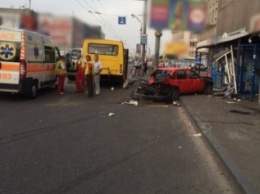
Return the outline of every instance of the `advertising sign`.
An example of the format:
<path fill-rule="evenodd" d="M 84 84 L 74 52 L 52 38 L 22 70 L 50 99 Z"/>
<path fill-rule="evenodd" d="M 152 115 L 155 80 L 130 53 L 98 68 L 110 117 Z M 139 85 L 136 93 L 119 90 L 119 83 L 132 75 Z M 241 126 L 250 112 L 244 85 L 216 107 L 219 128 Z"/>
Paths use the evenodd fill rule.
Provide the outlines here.
<path fill-rule="evenodd" d="M 140 44 L 136 44 L 136 53 L 141 53 L 141 45 Z"/>
<path fill-rule="evenodd" d="M 52 36 L 56 42 L 59 46 L 67 47 L 71 47 L 72 45 L 72 33 L 73 31 L 72 18 L 68 17 L 60 16 L 47 15 L 43 14 L 39 14 L 39 31 L 44 34 Z"/>
<path fill-rule="evenodd" d="M 151 5 L 150 27 L 156 29 L 170 29 L 176 31 L 182 31 L 186 30 L 193 31 L 200 31 L 204 30 L 206 21 L 206 10 L 207 6 L 205 1 L 178 0 L 152 0 Z"/>

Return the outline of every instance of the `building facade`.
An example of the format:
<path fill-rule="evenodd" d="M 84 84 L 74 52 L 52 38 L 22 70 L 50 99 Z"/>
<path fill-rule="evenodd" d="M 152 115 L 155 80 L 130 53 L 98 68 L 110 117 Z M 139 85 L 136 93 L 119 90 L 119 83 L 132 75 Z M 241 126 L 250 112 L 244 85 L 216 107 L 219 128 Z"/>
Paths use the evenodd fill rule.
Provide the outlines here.
<path fill-rule="evenodd" d="M 197 44 L 197 35 L 195 33 L 188 31 L 177 31 L 172 33 L 173 35 L 173 41 L 177 40 L 180 41 L 180 40 L 186 43 L 189 49 L 188 50 L 188 56 L 193 57 L 195 57 L 195 53 Z"/>
<path fill-rule="evenodd" d="M 100 26 L 92 26 L 83 22 L 76 18 L 68 16 L 59 16 L 50 14 L 42 13 L 37 13 L 31 10 L 27 9 L 0 8 L 0 25 L 13 28 L 20 28 L 39 32 L 48 35 L 52 36 L 61 50 L 67 51 L 72 49 L 70 48 L 81 47 L 84 39 L 87 38 L 104 38 L 104 34 Z"/>
<path fill-rule="evenodd" d="M 200 42 L 209 39 L 216 36 L 217 28 L 218 10 L 219 4 L 219 0 L 206 0 L 207 4 L 207 18 L 205 31 L 198 33 L 197 32 L 197 36 L 198 42 Z"/>
<path fill-rule="evenodd" d="M 254 29 L 250 30 L 250 26 L 251 20 L 252 18 L 260 13 L 260 1 L 258 0 L 219 0 L 218 16 L 217 21 L 217 30 L 216 32 L 217 36 L 221 36 L 225 33 L 228 33 L 227 34 L 241 30 L 241 29 L 247 31 L 254 31 Z"/>

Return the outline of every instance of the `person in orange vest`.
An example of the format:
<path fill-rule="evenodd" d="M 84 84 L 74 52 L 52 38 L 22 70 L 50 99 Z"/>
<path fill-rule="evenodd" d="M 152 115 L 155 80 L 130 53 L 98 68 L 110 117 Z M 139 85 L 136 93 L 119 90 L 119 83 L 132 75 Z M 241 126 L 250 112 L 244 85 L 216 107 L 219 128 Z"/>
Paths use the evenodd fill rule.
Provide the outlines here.
<path fill-rule="evenodd" d="M 56 62 L 55 67 L 55 72 L 58 78 L 57 90 L 58 94 L 64 94 L 64 87 L 65 79 L 67 75 L 66 67 L 65 62 L 65 57 L 63 56 L 61 56 L 59 60 Z"/>
<path fill-rule="evenodd" d="M 85 73 L 86 63 L 85 61 L 79 53 L 78 58 L 78 59 L 76 63 L 77 69 L 76 77 L 75 81 L 76 87 L 76 92 L 81 93 L 83 93 L 85 88 Z"/>
<path fill-rule="evenodd" d="M 93 63 L 91 61 L 91 57 L 92 56 L 88 55 L 86 57 L 87 64 L 86 65 L 85 73 L 87 86 L 88 94 L 89 97 L 93 97 L 93 75 L 94 77 L 93 68 Z"/>

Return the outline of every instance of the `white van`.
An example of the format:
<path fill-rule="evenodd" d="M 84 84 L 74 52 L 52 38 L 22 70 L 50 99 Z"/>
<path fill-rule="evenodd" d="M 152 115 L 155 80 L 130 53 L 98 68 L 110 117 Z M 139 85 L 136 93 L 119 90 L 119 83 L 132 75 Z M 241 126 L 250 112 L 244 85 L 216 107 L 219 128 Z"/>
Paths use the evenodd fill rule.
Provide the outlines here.
<path fill-rule="evenodd" d="M 49 86 L 55 85 L 56 79 L 55 71 L 54 70 L 56 61 L 59 56 L 59 51 L 54 41 L 51 37 L 27 30 L 15 29 L 0 26 L 0 92 L 19 93 L 24 94 L 32 98 L 36 97 L 38 89 Z"/>
<path fill-rule="evenodd" d="M 76 76 L 77 63 L 77 59 L 79 54 L 82 55 L 83 55 L 83 49 L 81 48 L 73 48 L 71 52 L 69 63 L 69 67 L 67 69 L 67 75 L 69 80 L 74 81 Z"/>

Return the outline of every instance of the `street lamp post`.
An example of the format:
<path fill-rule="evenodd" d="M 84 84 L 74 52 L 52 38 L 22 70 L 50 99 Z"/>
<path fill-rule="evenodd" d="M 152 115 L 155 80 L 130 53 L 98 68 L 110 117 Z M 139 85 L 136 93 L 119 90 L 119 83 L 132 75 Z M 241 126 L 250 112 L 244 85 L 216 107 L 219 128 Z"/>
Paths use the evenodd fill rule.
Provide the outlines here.
<path fill-rule="evenodd" d="M 142 36 L 145 35 L 146 35 L 146 19 L 144 19 L 144 23 L 142 23 L 140 19 L 134 14 L 131 14 L 132 17 L 137 19 L 141 25 L 140 34 L 140 41 L 141 43 Z M 142 63 L 143 64 L 145 60 L 145 47 L 146 45 L 142 43 L 140 44 L 142 44 L 141 47 L 141 55 Z M 144 72 L 143 73 L 143 68 L 144 68 L 142 64 L 142 76 L 143 76 Z"/>
<path fill-rule="evenodd" d="M 141 24 L 142 28 L 140 29 L 142 29 L 141 34 L 140 41 L 142 45 L 142 50 L 141 54 L 142 60 L 142 64 L 143 64 L 141 68 L 142 68 L 142 76 L 144 75 L 144 71 L 143 71 L 145 59 L 145 51 L 146 43 L 141 42 L 141 41 L 143 38 L 144 35 L 144 38 L 148 38 L 146 36 L 147 18 L 147 11 L 148 1 L 146 0 L 136 0 L 139 1 L 144 1 L 144 9 L 143 20 L 143 24 L 140 20 L 136 15 L 132 14 L 131 13 L 132 17 L 133 17 L 137 19 Z M 145 39 L 146 41 L 148 40 L 146 39 Z"/>
<path fill-rule="evenodd" d="M 142 28 L 143 25 L 141 21 L 135 14 L 131 14 L 132 17 L 137 19 L 140 24 L 141 24 L 140 31 L 140 40 L 142 36 L 142 32 L 143 26 Z M 142 49 L 141 47 L 141 49 L 141 57 L 143 52 Z"/>

